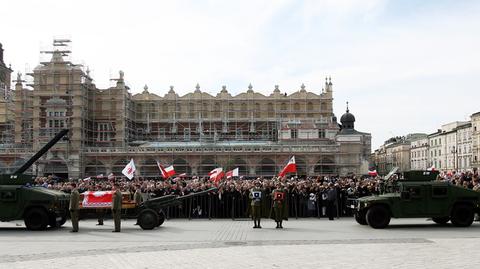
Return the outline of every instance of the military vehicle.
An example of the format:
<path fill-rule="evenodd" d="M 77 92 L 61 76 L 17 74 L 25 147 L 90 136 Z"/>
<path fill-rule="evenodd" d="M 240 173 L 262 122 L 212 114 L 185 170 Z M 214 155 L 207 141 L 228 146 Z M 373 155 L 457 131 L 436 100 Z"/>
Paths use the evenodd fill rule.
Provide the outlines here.
<path fill-rule="evenodd" d="M 174 195 L 168 195 L 156 198 L 150 199 L 145 201 L 140 204 L 137 210 L 138 214 L 137 217 L 137 221 L 140 227 L 145 230 L 150 230 L 163 224 L 166 218 L 164 212 L 168 207 L 177 206 L 181 205 L 183 200 L 189 199 L 196 196 L 204 195 L 208 193 L 216 190 L 218 188 L 210 188 L 210 189 L 182 196 Z"/>
<path fill-rule="evenodd" d="M 23 219 L 28 230 L 45 230 L 48 226 L 55 227 L 60 227 L 66 222 L 69 202 L 69 195 L 59 191 L 50 190 L 43 187 L 33 187 L 35 176 L 23 174 L 26 170 L 64 136 L 68 133 L 68 128 L 60 132 L 23 165 L 12 174 L 0 175 L 0 220 L 1 222 Z"/>
<path fill-rule="evenodd" d="M 395 218 L 431 218 L 435 223 L 443 225 L 450 221 L 454 226 L 461 227 L 467 227 L 471 225 L 474 219 L 474 213 L 479 212 L 480 198 L 480 193 L 472 190 L 453 185 L 449 182 L 437 181 L 438 171 L 411 171 L 403 173 L 403 178 L 400 174 L 397 186 L 398 191 L 396 192 L 364 197 L 357 199 L 355 207 L 355 218 L 358 223 L 362 225 L 369 225 L 373 228 L 380 229 L 388 226 L 392 217 Z M 387 181 L 397 170 L 390 173 L 386 178 Z"/>

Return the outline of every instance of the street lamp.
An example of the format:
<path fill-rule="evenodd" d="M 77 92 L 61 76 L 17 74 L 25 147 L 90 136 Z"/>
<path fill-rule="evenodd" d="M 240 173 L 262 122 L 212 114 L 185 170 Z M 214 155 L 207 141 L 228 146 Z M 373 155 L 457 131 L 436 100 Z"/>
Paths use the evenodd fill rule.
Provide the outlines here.
<path fill-rule="evenodd" d="M 451 153 L 453 154 L 454 170 L 457 170 L 457 161 L 458 159 L 456 155 L 457 155 L 457 151 L 456 146 L 452 146 L 452 150 Z"/>

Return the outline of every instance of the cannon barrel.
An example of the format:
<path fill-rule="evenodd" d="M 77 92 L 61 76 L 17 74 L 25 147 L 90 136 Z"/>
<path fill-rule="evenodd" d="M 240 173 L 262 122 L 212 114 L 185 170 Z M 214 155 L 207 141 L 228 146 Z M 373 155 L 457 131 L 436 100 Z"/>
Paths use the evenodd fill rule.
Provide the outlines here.
<path fill-rule="evenodd" d="M 176 205 L 179 201 L 183 200 L 197 196 L 203 195 L 212 191 L 214 191 L 218 189 L 216 188 L 210 188 L 210 189 L 198 192 L 188 194 L 183 196 L 179 196 L 169 195 L 161 197 L 150 199 L 143 202 L 142 205 L 145 207 L 152 207 L 150 206 L 156 207 L 160 206 L 161 207 L 166 207 Z"/>
<path fill-rule="evenodd" d="M 67 134 L 69 130 L 68 129 L 64 129 L 61 131 L 56 135 L 33 156 L 23 165 L 14 172 L 15 175 L 21 174 L 24 172 L 36 161 L 44 154 L 53 146 L 63 137 Z"/>

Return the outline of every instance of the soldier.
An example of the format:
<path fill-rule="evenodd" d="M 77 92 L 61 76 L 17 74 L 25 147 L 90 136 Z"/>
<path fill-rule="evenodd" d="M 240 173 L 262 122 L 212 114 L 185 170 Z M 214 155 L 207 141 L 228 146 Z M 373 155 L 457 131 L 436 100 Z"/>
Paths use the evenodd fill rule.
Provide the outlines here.
<path fill-rule="evenodd" d="M 114 221 L 115 230 L 111 232 L 120 232 L 121 226 L 121 214 L 122 198 L 122 194 L 121 192 L 118 184 L 114 184 L 114 191 L 112 199 L 112 214 Z"/>
<path fill-rule="evenodd" d="M 282 223 L 284 218 L 284 214 L 286 207 L 286 190 L 283 188 L 282 183 L 277 183 L 276 189 L 272 192 L 273 204 L 273 211 L 274 215 L 273 217 L 277 224 L 276 228 L 283 228 Z"/>
<path fill-rule="evenodd" d="M 250 191 L 249 198 L 250 196 L 251 202 L 251 211 L 252 217 L 254 221 L 254 227 L 252 228 L 263 228 L 260 226 L 261 214 L 262 214 L 261 209 L 261 204 L 263 196 L 263 191 L 262 193 L 261 185 L 259 181 L 255 181 L 255 185 Z"/>
<path fill-rule="evenodd" d="M 143 201 L 141 190 L 139 186 L 136 186 L 136 189 L 134 195 L 135 209 L 137 214 L 138 214 L 138 210 L 140 205 Z M 137 217 L 137 222 L 133 225 L 139 225 L 138 223 L 138 219 Z"/>
<path fill-rule="evenodd" d="M 105 211 L 103 208 L 99 208 L 95 209 L 95 211 L 97 216 L 97 220 L 99 222 L 95 225 L 99 226 L 103 226 L 104 225 L 104 221 Z"/>
<path fill-rule="evenodd" d="M 72 229 L 71 232 L 78 232 L 79 228 L 79 204 L 80 196 L 77 188 L 75 183 L 72 183 L 71 185 L 73 189 L 72 189 L 70 198 L 70 202 L 69 207 L 72 225 Z"/>

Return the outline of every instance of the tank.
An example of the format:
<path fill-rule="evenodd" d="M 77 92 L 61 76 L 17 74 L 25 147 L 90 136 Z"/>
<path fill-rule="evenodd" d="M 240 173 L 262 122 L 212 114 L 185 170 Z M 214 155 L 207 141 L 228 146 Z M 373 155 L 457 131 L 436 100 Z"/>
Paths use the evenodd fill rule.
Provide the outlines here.
<path fill-rule="evenodd" d="M 69 129 L 64 129 L 43 147 L 23 165 L 11 174 L 6 174 L 0 175 L 0 221 L 4 222 L 23 219 L 28 230 L 46 230 L 49 226 L 56 228 L 61 226 L 65 223 L 67 216 L 69 201 L 69 194 L 60 191 L 50 190 L 43 187 L 33 186 L 35 177 L 30 175 L 23 174 L 27 169 L 61 139 L 68 133 Z"/>
<path fill-rule="evenodd" d="M 437 181 L 438 171 L 409 171 L 399 175 L 396 183 L 398 191 L 387 193 L 380 195 L 374 195 L 357 199 L 355 206 L 355 218 L 358 223 L 362 225 L 369 225 L 373 228 L 384 228 L 389 225 L 391 218 L 430 218 L 434 222 L 440 225 L 446 225 L 449 221 L 453 226 L 462 227 L 469 227 L 473 222 L 475 213 L 479 213 L 480 199 L 480 192 L 453 185 L 449 182 Z"/>

